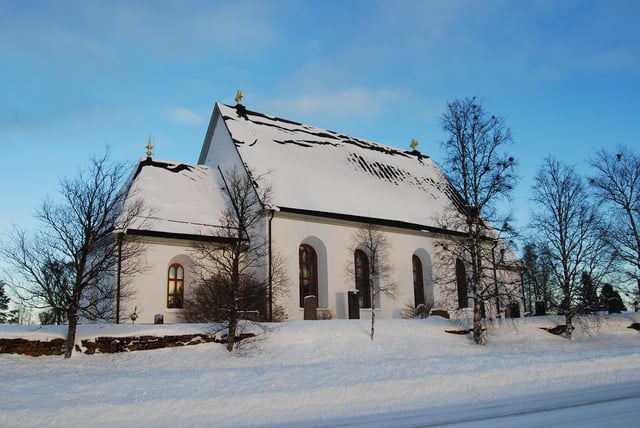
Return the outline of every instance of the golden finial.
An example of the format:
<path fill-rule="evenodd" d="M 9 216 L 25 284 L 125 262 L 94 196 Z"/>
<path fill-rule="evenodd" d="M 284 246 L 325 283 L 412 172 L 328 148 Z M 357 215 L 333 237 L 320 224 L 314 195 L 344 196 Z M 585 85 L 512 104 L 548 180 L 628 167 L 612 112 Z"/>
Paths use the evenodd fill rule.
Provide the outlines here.
<path fill-rule="evenodd" d="M 148 143 L 146 147 L 147 149 L 146 155 L 150 158 L 152 155 L 152 150 L 154 146 L 152 145 L 152 141 L 151 136 L 149 136 Z"/>
<path fill-rule="evenodd" d="M 237 92 L 237 96 L 236 94 L 235 100 L 237 104 L 242 104 L 242 101 L 243 95 L 242 91 L 238 89 Z"/>
<path fill-rule="evenodd" d="M 410 145 L 413 151 L 416 151 L 419 143 L 416 139 L 412 139 L 412 141 Z"/>

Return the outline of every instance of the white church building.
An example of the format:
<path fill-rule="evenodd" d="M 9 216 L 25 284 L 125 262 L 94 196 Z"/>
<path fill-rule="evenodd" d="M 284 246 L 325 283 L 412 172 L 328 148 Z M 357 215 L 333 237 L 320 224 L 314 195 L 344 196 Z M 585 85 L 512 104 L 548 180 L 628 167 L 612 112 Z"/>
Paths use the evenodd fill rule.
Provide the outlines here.
<path fill-rule="evenodd" d="M 152 159 L 151 155 L 141 160 L 131 179 L 130 191 L 141 197 L 150 214 L 127 227 L 125 235 L 138 236 L 146 246 L 145 263 L 149 267 L 130 280 L 136 293 L 125 305 L 132 314 L 135 309 L 136 322 L 151 323 L 160 319 L 167 323 L 180 322 L 184 302 L 196 280 L 191 252 L 194 242 L 224 240 L 219 233 L 221 211 L 224 207 L 224 174 L 234 168 L 260 176 L 272 188 L 270 204 L 265 206 L 264 230 L 270 249 L 267 258 L 277 251 L 284 265 L 289 293 L 279 303 L 289 319 L 304 319 L 304 298 L 313 295 L 322 314 L 341 319 L 349 318 L 349 292 L 359 288 L 352 270 L 344 268 L 350 263 L 368 263 L 353 245 L 354 232 L 364 224 L 373 224 L 385 234 L 390 245 L 388 256 L 398 288 L 394 298 L 382 296 L 372 309 L 367 290 L 360 290 L 360 317 L 369 317 L 372 310 L 382 318 L 400 318 L 406 308 L 424 304 L 428 307 L 456 310 L 465 304 L 447 294 L 437 282 L 438 273 L 447 270 L 455 272 L 457 266 L 443 266 L 436 258 L 435 242 L 463 235 L 443 226 L 440 221 L 446 213 L 460 213 L 455 192 L 432 159 L 416 150 L 403 150 L 248 110 L 241 103 L 233 107 L 216 102 L 197 165 Z M 519 275 L 506 265 L 518 260 L 502 241 L 502 266 L 493 266 L 500 274 Z M 129 313 L 120 316 L 120 322 L 128 322 Z M 521 305 L 517 299 L 503 304 Z"/>

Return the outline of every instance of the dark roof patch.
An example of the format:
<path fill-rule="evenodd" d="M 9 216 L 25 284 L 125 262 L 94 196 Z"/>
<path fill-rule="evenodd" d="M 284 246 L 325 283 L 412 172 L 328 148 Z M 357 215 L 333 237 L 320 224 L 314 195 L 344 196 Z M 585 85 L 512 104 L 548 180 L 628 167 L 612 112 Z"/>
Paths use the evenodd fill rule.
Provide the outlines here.
<path fill-rule="evenodd" d="M 153 160 L 151 157 L 148 157 L 139 163 L 137 168 L 133 176 L 134 180 L 137 177 L 144 167 L 149 166 L 157 167 L 162 168 L 168 171 L 177 173 L 186 170 L 191 171 L 193 168 L 193 166 L 185 164 L 178 164 Z"/>
<path fill-rule="evenodd" d="M 303 147 L 308 147 L 306 148 L 312 147 L 312 145 L 301 141 L 295 140 L 283 140 L 285 141 L 277 140 L 272 140 L 276 143 L 281 144 L 292 144 L 297 145 Z"/>

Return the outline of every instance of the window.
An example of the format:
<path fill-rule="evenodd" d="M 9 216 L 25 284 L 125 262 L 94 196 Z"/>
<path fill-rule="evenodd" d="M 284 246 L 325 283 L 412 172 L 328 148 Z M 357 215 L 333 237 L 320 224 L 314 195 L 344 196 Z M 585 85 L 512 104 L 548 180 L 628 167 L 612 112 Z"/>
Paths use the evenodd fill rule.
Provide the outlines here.
<path fill-rule="evenodd" d="M 315 296 L 317 302 L 318 296 L 317 257 L 314 249 L 310 245 L 304 244 L 299 246 L 299 265 L 300 307 L 304 307 L 304 299 L 308 296 Z"/>
<path fill-rule="evenodd" d="M 371 308 L 370 278 L 369 275 L 369 263 L 368 258 L 364 251 L 360 250 L 355 250 L 354 256 L 355 274 L 355 286 L 358 291 L 359 303 L 359 308 Z"/>
<path fill-rule="evenodd" d="M 413 281 L 415 304 L 416 307 L 422 304 L 423 306 L 425 303 L 425 299 L 424 284 L 422 263 L 419 257 L 413 254 L 412 259 Z"/>
<path fill-rule="evenodd" d="M 184 280 L 184 270 L 182 265 L 178 264 L 173 264 L 169 267 L 168 276 L 168 283 L 167 306 L 169 308 L 183 308 Z"/>
<path fill-rule="evenodd" d="M 458 305 L 460 309 L 468 307 L 468 296 L 467 281 L 466 272 L 465 268 L 464 263 L 461 259 L 456 259 L 456 278 L 458 297 Z"/>

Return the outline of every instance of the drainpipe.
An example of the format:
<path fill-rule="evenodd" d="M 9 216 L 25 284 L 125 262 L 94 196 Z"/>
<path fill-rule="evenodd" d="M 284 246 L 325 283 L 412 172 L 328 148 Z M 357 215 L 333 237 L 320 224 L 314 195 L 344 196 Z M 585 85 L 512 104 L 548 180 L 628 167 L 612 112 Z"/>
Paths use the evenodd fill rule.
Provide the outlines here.
<path fill-rule="evenodd" d="M 123 233 L 117 233 L 118 249 L 117 263 L 116 294 L 116 309 L 115 320 L 116 324 L 120 324 L 120 309 L 121 287 L 121 271 L 122 253 L 122 249 Z"/>
<path fill-rule="evenodd" d="M 270 206 L 266 208 L 270 211 L 270 217 L 268 221 L 268 289 L 269 297 L 268 301 L 269 309 L 269 322 L 273 322 L 273 269 L 272 265 L 273 261 L 272 244 L 272 222 L 276 211 L 278 210 L 277 207 Z"/>

